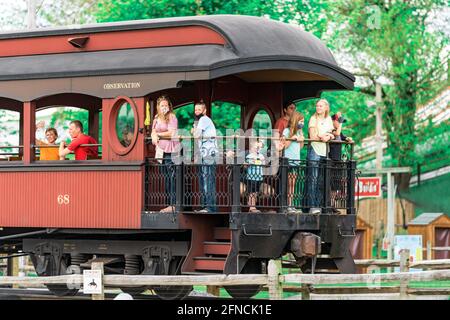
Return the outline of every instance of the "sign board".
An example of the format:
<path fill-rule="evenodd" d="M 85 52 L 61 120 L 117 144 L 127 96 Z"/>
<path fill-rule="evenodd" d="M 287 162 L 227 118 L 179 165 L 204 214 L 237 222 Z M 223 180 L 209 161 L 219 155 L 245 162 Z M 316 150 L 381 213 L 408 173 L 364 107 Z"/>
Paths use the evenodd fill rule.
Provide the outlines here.
<path fill-rule="evenodd" d="M 409 249 L 410 253 L 409 261 L 414 262 L 423 260 L 422 235 L 395 235 L 394 256 L 395 261 L 400 259 L 400 250 L 405 249 Z M 410 269 L 410 271 L 416 271 L 420 269 Z M 397 271 L 400 268 L 396 268 Z"/>
<path fill-rule="evenodd" d="M 103 289 L 102 280 L 102 270 L 84 270 L 83 273 L 83 290 L 84 294 L 102 294 L 102 287 Z"/>
<path fill-rule="evenodd" d="M 355 197 L 380 197 L 382 196 L 381 187 L 381 177 L 361 177 L 356 181 L 355 188 Z"/>

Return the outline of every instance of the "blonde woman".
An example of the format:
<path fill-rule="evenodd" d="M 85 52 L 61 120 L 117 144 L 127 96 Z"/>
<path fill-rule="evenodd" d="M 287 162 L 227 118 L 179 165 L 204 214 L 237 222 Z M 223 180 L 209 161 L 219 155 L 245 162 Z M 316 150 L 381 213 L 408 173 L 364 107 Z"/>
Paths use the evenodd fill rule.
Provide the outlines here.
<path fill-rule="evenodd" d="M 283 140 L 282 142 L 284 150 L 284 157 L 288 159 L 289 166 L 288 181 L 288 204 L 287 213 L 301 213 L 301 210 L 294 208 L 293 202 L 297 177 L 299 173 L 300 163 L 300 151 L 303 146 L 304 136 L 302 130 L 304 126 L 304 115 L 299 112 L 294 112 L 290 118 L 288 123 L 288 127 L 283 130 L 283 137 L 287 139 L 296 139 L 294 140 Z"/>
<path fill-rule="evenodd" d="M 307 201 L 306 206 L 314 209 L 320 206 L 322 202 L 323 194 L 321 186 L 321 175 L 319 175 L 319 165 L 320 161 L 326 159 L 327 149 L 327 142 L 334 138 L 333 131 L 334 128 L 332 120 L 329 114 L 330 112 L 330 107 L 328 101 L 324 99 L 319 99 L 316 104 L 316 111 L 309 121 L 308 128 L 309 138 L 313 140 L 320 140 L 320 142 L 311 142 L 308 148 L 307 157 L 308 162 L 307 166 L 308 170 L 306 185 L 307 195 Z"/>
<path fill-rule="evenodd" d="M 164 177 L 165 194 L 169 196 L 169 206 L 161 210 L 161 212 L 172 212 L 174 211 L 176 183 L 175 182 L 175 170 L 174 163 L 172 160 L 172 154 L 178 150 L 179 142 L 171 139 L 176 136 L 178 128 L 178 122 L 172 108 L 172 104 L 168 97 L 162 96 L 157 99 L 157 114 L 153 122 L 152 131 L 152 142 L 156 147 L 156 153 L 155 158 L 162 162 L 161 172 Z"/>

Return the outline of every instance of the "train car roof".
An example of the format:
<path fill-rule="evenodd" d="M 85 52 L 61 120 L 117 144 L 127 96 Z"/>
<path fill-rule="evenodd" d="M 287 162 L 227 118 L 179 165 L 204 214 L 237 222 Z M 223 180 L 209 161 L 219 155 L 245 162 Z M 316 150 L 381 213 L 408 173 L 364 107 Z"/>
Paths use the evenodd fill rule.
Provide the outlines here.
<path fill-rule="evenodd" d="M 208 16 L 183 17 L 96 24 L 73 27 L 40 29 L 31 31 L 0 33 L 0 80 L 16 80 L 133 74 L 183 72 L 207 72 L 200 79 L 207 80 L 238 73 L 246 80 L 251 82 L 264 78 L 264 74 L 254 72 L 274 71 L 265 77 L 270 81 L 305 81 L 304 73 L 313 75 L 305 79 L 328 82 L 327 89 L 352 89 L 355 78 L 352 74 L 339 67 L 327 46 L 316 37 L 296 26 L 258 17 L 231 15 L 214 15 Z M 95 36 L 100 37 L 107 34 L 117 34 L 141 30 L 154 31 L 180 28 L 199 27 L 214 33 L 206 36 L 205 40 L 182 43 L 175 41 L 169 44 L 146 46 L 133 45 L 133 40 L 128 39 L 132 46 L 121 46 L 120 41 L 108 40 L 103 48 L 95 49 Z M 94 49 L 73 47 L 68 44 L 68 39 L 78 38 L 82 41 L 83 37 L 92 37 L 90 45 L 94 45 Z M 172 29 L 178 38 L 183 37 L 183 29 Z M 61 51 L 56 47 L 62 45 L 70 47 Z M 280 69 L 295 73 L 279 73 Z M 52 43 L 46 43 L 49 39 L 53 39 Z M 53 43 L 56 46 L 52 52 Z"/>

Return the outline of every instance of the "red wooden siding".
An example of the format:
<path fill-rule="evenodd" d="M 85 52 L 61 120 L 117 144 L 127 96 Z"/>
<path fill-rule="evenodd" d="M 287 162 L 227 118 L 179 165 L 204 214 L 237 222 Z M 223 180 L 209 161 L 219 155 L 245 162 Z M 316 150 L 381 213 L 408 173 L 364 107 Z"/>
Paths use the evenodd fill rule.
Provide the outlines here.
<path fill-rule="evenodd" d="M 155 29 L 139 30 L 103 32 L 79 35 L 63 35 L 0 40 L 0 57 L 45 54 L 109 50 L 141 48 L 206 44 L 214 44 L 223 45 L 227 42 L 220 34 L 208 28 L 201 26 L 187 26 L 185 27 L 172 27 Z M 84 48 L 74 48 L 68 41 L 69 38 L 80 37 L 88 36 L 89 38 Z"/>
<path fill-rule="evenodd" d="M 2 172 L 0 176 L 0 227 L 35 227 L 68 228 L 140 228 L 140 216 L 142 208 L 142 171 L 79 171 L 77 172 Z M 69 204 L 58 203 L 58 196 L 62 196 L 63 203 L 65 194 L 69 196 Z"/>

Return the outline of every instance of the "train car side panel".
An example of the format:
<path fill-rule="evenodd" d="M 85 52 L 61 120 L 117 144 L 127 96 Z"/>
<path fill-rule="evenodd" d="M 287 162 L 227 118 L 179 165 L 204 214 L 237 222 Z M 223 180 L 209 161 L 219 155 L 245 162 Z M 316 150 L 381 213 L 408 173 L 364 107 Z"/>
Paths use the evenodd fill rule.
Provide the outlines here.
<path fill-rule="evenodd" d="M 57 228 L 125 228 L 136 229 L 141 227 L 140 215 L 142 208 L 142 171 L 55 171 L 51 172 L 1 172 L 0 197 L 1 208 L 0 213 L 0 227 L 34 227 Z"/>

